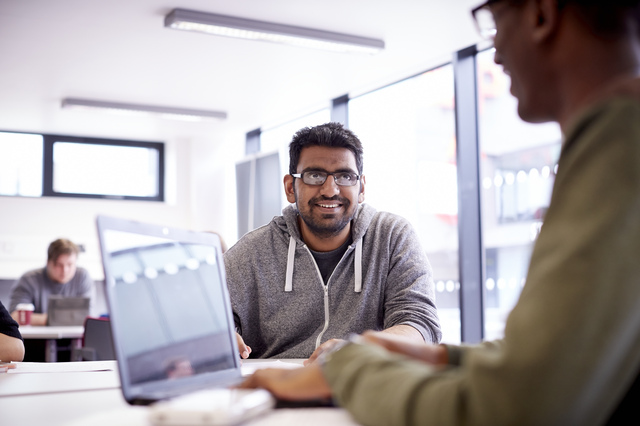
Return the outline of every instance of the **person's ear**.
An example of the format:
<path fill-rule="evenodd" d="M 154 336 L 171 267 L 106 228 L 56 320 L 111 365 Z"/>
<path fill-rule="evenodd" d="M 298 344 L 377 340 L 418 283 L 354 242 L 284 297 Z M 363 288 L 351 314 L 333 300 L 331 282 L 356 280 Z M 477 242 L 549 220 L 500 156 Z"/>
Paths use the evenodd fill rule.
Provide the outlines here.
<path fill-rule="evenodd" d="M 558 0 L 537 0 L 531 3 L 531 14 L 533 31 L 532 33 L 534 42 L 544 42 L 550 38 L 557 30 L 559 22 L 559 17 Z"/>
<path fill-rule="evenodd" d="M 295 190 L 294 186 L 295 178 L 289 174 L 287 174 L 286 176 L 285 174 L 283 181 L 286 197 L 289 203 L 293 203 L 292 204 L 296 202 L 295 194 Z"/>
<path fill-rule="evenodd" d="M 365 177 L 363 174 L 360 178 L 360 188 L 358 196 L 358 203 L 360 204 L 364 202 L 365 198 Z"/>

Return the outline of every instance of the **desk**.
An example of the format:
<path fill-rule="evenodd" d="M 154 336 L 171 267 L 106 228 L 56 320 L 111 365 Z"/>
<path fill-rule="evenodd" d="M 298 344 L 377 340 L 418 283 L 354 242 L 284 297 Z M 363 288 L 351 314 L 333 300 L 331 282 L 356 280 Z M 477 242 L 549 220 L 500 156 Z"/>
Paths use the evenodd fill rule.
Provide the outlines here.
<path fill-rule="evenodd" d="M 58 363 L 59 364 L 22 362 L 18 363 L 16 368 L 11 370 L 7 373 L 0 374 L 0 400 L 5 397 L 13 396 L 46 394 L 66 392 L 75 392 L 108 389 L 120 390 L 120 383 L 116 361 L 88 361 L 86 362 Z"/>
<path fill-rule="evenodd" d="M 26 326 L 20 326 L 19 329 L 23 339 L 46 339 L 46 347 L 45 358 L 47 362 L 57 362 L 57 339 L 72 339 L 72 347 L 77 348 L 81 347 L 81 342 L 84 332 L 84 326 L 34 326 L 28 325 Z"/>
<path fill-rule="evenodd" d="M 0 376 L 0 410 L 3 425 L 92 426 L 110 426 L 116 424 L 151 426 L 147 419 L 147 407 L 131 406 L 123 399 L 119 383 L 116 361 L 97 361 L 95 362 L 69 362 L 53 364 L 45 363 L 18 363 L 18 368 Z M 345 410 L 337 408 L 297 408 L 295 409 L 278 409 L 243 424 L 247 426 L 297 426 L 301 425 L 320 426 L 330 425 L 343 426 L 357 426 Z M 259 363 L 266 364 L 260 360 L 253 362 L 245 360 L 243 364 L 252 369 L 259 368 Z"/>

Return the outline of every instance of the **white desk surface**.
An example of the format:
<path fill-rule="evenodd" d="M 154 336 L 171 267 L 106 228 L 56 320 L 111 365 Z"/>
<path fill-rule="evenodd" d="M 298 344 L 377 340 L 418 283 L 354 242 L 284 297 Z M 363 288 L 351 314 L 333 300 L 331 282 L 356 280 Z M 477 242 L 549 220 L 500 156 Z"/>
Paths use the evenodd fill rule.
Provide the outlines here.
<path fill-rule="evenodd" d="M 120 383 L 116 361 L 95 361 L 91 362 L 51 363 L 32 363 L 28 362 L 18 363 L 16 368 L 0 375 L 0 397 L 26 395 L 32 395 L 107 389 L 120 389 Z"/>
<path fill-rule="evenodd" d="M 144 407 L 129 406 L 121 394 L 116 361 L 98 361 L 92 362 L 49 363 L 19 363 L 16 369 L 9 372 L 0 374 L 0 411 L 3 425 L 92 426 L 131 425 L 151 426 L 147 419 L 148 409 Z M 357 425 L 345 410 L 337 408 L 298 408 L 294 409 L 278 409 L 243 424 L 249 426 L 289 426 L 309 425 L 311 426 L 340 425 L 350 426 Z M 297 368 L 302 360 L 245 360 L 243 364 L 243 374 L 248 374 L 259 368 L 272 367 Z"/>
<path fill-rule="evenodd" d="M 36 326 L 28 325 L 26 326 L 20 326 L 19 331 L 24 339 L 59 339 L 68 338 L 75 339 L 82 338 L 84 333 L 84 326 Z"/>
<path fill-rule="evenodd" d="M 130 406 L 125 402 L 119 389 L 111 389 L 82 392 L 75 392 L 40 395 L 6 397 L 0 398 L 0 411 L 3 425 L 45 426 L 111 426 L 115 425 L 138 426 L 153 426 L 147 419 L 148 407 Z M 358 426 L 344 409 L 337 408 L 298 408 L 294 409 L 280 409 L 274 410 L 242 425 L 249 426 Z"/>

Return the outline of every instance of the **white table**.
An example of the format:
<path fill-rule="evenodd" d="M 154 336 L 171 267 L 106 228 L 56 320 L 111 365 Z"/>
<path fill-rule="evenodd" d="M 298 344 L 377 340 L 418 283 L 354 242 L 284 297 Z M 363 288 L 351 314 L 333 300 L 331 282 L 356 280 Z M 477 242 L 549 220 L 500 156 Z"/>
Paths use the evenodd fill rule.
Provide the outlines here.
<path fill-rule="evenodd" d="M 6 373 L 0 374 L 0 401 L 5 397 L 27 395 L 36 395 L 67 392 L 75 392 L 108 389 L 120 390 L 120 383 L 116 361 L 89 361 L 85 362 L 57 363 L 39 363 L 25 362 L 15 363 L 17 367 Z"/>
<path fill-rule="evenodd" d="M 122 396 L 118 375 L 116 361 L 95 361 L 95 362 L 35 363 L 18 363 L 18 368 L 7 373 L 0 374 L 0 418 L 3 425 L 94 426 L 110 426 L 116 424 L 150 426 L 147 419 L 148 407 L 129 406 Z M 337 408 L 296 408 L 294 409 L 278 409 L 244 424 L 248 426 L 297 426 L 301 425 L 318 426 L 332 425 L 341 426 L 353 426 L 357 425 L 345 410 Z M 274 365 L 261 360 L 252 361 L 244 361 L 243 370 L 250 372 L 258 368 Z"/>
<path fill-rule="evenodd" d="M 81 347 L 81 342 L 84 332 L 84 326 L 34 326 L 28 325 L 26 326 L 20 326 L 19 329 L 23 339 L 42 339 L 46 340 L 46 345 L 45 360 L 48 362 L 57 362 L 57 339 L 72 339 L 72 347 L 77 348 Z"/>

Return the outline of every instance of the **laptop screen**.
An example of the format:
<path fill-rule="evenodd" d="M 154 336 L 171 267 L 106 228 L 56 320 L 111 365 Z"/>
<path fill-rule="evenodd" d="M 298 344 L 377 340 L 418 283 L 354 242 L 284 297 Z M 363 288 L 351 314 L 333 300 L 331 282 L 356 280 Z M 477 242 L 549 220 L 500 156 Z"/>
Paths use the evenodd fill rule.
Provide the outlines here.
<path fill-rule="evenodd" d="M 240 377 L 240 367 L 219 239 L 214 233 L 195 232 L 107 217 L 99 216 L 97 221 L 100 240 L 114 344 L 125 398 L 131 403 L 144 403 L 186 393 L 193 390 L 220 385 Z"/>

